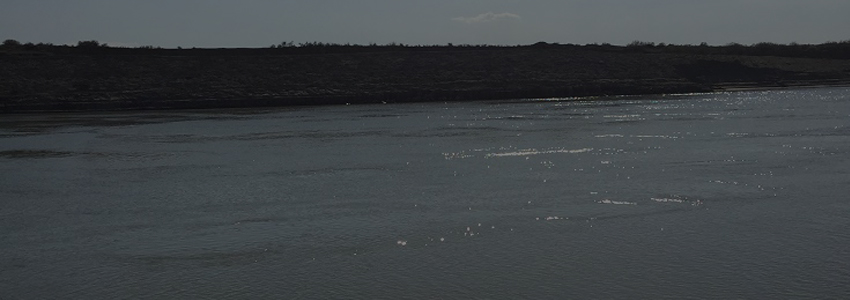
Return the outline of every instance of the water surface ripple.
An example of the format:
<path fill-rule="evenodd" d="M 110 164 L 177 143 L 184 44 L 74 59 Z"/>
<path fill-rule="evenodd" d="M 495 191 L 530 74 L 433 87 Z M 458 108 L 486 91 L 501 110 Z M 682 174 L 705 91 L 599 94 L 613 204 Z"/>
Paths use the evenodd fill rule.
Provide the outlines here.
<path fill-rule="evenodd" d="M 846 196 L 850 180 L 850 88 L 807 89 L 571 101 L 545 100 L 350 106 L 257 110 L 154 112 L 3 116 L 0 129 L 0 298 L 23 299 L 207 298 L 318 299 L 524 299 L 843 298 L 850 294 L 850 197 Z"/>

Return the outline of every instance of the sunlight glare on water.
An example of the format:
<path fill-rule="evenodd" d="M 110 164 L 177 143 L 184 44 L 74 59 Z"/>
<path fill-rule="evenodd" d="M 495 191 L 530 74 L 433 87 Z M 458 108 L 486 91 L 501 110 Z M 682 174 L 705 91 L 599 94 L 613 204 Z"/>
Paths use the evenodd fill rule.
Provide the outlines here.
<path fill-rule="evenodd" d="M 496 299 L 539 298 L 841 298 L 850 293 L 850 233 L 850 199 L 846 194 L 850 164 L 850 88 L 823 88 L 615 99 L 518 101 L 370 105 L 260 110 L 149 112 L 5 116 L 0 122 L 0 224 L 3 230 L 0 246 L 0 290 L 5 297 L 29 299 L 206 298 L 328 299 L 465 298 Z"/>

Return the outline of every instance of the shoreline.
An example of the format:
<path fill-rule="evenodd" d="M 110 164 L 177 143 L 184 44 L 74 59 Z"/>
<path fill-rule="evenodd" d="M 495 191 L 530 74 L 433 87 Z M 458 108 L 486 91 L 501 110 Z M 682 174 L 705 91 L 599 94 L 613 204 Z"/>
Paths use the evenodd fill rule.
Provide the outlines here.
<path fill-rule="evenodd" d="M 296 99 L 281 99 L 275 98 L 239 100 L 224 100 L 192 99 L 165 101 L 160 102 L 161 106 L 122 106 L 118 103 L 111 103 L 111 105 L 78 103 L 68 109 L 67 105 L 48 106 L 44 109 L 27 109 L 8 111 L 0 111 L 0 115 L 56 114 L 77 113 L 99 113 L 177 111 L 229 109 L 267 109 L 297 107 L 340 106 L 347 105 L 368 105 L 414 103 L 457 102 L 498 101 L 586 101 L 609 100 L 620 98 L 628 98 L 658 96 L 670 96 L 700 94 L 729 93 L 763 91 L 850 87 L 850 82 L 839 83 L 774 86 L 742 85 L 719 87 L 709 90 L 687 91 L 668 93 L 622 94 L 607 94 L 534 97 L 474 98 L 462 99 L 454 98 L 450 100 L 442 99 L 428 100 L 386 101 L 387 97 L 378 97 L 371 101 L 363 101 L 351 102 L 347 100 L 360 98 L 334 97 L 323 98 L 319 97 L 308 97 Z"/>
<path fill-rule="evenodd" d="M 756 86 L 746 85 L 736 86 L 720 87 L 715 90 L 715 92 L 735 92 L 758 91 L 783 90 L 807 89 L 824 88 L 831 88 L 850 87 L 850 82 L 842 82 L 838 83 L 811 84 L 799 85 L 773 86 Z"/>
<path fill-rule="evenodd" d="M 25 107 L 15 110 L 1 109 L 0 114 L 14 115 L 19 114 L 54 114 L 88 112 L 120 112 L 143 111 L 181 111 L 185 110 L 274 108 L 324 106 L 389 104 L 410 103 L 497 101 L 523 100 L 542 101 L 593 101 L 600 98 L 607 99 L 658 96 L 669 96 L 695 94 L 730 93 L 742 92 L 850 87 L 850 82 L 813 83 L 777 86 L 767 85 L 729 85 L 715 87 L 711 89 L 685 90 L 662 93 L 637 93 L 615 94 L 608 93 L 576 95 L 523 96 L 519 94 L 508 97 L 462 98 L 457 96 L 428 99 L 408 99 L 400 101 L 389 95 L 381 95 L 366 99 L 361 96 L 347 97 L 327 97 L 275 98 L 217 99 L 180 99 L 161 101 L 156 105 L 141 106 L 130 103 L 117 102 L 105 103 L 80 102 L 69 104 L 44 105 L 43 103 L 31 108 Z"/>

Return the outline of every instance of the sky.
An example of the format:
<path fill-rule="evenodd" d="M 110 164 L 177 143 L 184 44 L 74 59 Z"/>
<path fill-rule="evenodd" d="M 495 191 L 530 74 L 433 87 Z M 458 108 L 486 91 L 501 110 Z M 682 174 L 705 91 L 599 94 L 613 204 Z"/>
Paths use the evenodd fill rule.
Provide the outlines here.
<path fill-rule="evenodd" d="M 704 42 L 715 45 L 733 43 L 750 44 L 760 42 L 789 43 L 815 43 L 850 40 L 850 0 L 419 0 L 110 0 L 0 0 L 0 40 L 13 39 L 22 42 L 72 44 L 82 40 L 95 40 L 115 46 L 208 47 L 266 47 L 286 41 L 365 44 L 373 43 L 436 44 L 483 44 L 506 45 L 529 44 L 538 42 L 583 44 L 596 43 L 627 44 L 635 40 L 679 44 L 698 44 Z"/>

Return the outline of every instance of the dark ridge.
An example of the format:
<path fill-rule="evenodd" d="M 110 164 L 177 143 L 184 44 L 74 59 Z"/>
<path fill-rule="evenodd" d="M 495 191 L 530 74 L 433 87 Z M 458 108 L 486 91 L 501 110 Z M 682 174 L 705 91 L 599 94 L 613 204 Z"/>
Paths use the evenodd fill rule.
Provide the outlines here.
<path fill-rule="evenodd" d="M 844 85 L 850 83 L 850 42 L 815 45 L 780 45 L 763 43 L 750 46 L 671 45 L 637 42 L 625 46 L 601 45 L 569 45 L 542 43 L 523 46 L 452 45 L 413 46 L 397 44 L 383 45 L 344 45 L 317 43 L 283 43 L 266 48 L 201 49 L 165 49 L 152 47 L 126 48 L 109 47 L 94 41 L 84 41 L 75 46 L 21 43 L 8 40 L 0 47 L 0 111 L 8 113 L 44 111 L 217 108 L 439 101 L 451 101 L 707 92 L 725 88 L 824 85 Z"/>

